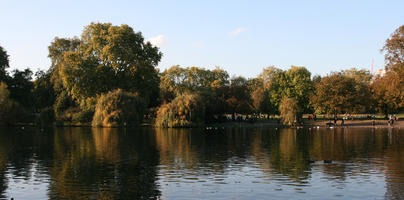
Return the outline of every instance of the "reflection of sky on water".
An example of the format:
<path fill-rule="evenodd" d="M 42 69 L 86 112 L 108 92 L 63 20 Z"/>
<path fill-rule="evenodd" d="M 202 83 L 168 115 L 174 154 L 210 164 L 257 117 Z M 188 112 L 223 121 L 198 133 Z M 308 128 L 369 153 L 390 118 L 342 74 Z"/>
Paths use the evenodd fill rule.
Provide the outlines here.
<path fill-rule="evenodd" d="M 5 196 L 12 197 L 16 200 L 19 199 L 24 199 L 37 200 L 48 199 L 47 195 L 49 186 L 49 178 L 48 174 L 44 173 L 39 170 L 37 170 L 38 166 L 36 163 L 32 163 L 31 167 L 26 172 L 23 176 L 13 175 L 15 174 L 14 170 L 12 166 L 8 166 L 5 172 L 8 183 L 8 187 L 5 192 Z"/>
<path fill-rule="evenodd" d="M 162 194 L 162 199 L 261 199 L 266 196 L 272 199 L 290 199 L 291 197 L 301 199 L 383 199 L 386 190 L 385 185 L 385 178 L 382 171 L 378 169 L 371 169 L 372 166 L 361 166 L 351 163 L 326 164 L 319 162 L 312 164 L 311 176 L 304 180 L 298 182 L 285 175 L 278 174 L 270 170 L 263 169 L 254 161 L 249 160 L 246 165 L 234 167 L 230 162 L 224 173 L 218 175 L 213 173 L 200 174 L 181 168 L 174 170 L 167 170 L 165 166 L 160 166 L 158 183 Z M 325 165 L 329 166 L 345 165 L 349 168 L 344 177 L 334 176 L 323 172 Z M 206 169 L 201 169 L 201 171 L 206 171 Z M 358 191 L 367 191 L 365 192 L 356 192 Z"/>

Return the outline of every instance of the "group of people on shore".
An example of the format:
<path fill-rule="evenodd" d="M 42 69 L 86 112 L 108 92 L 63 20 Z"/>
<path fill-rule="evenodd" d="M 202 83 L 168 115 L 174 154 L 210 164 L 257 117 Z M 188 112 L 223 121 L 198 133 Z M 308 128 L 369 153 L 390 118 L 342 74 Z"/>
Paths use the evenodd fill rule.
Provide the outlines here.
<path fill-rule="evenodd" d="M 398 120 L 397 116 L 395 115 L 389 115 L 388 119 L 388 123 L 387 121 L 388 125 L 394 125 L 394 122 Z"/>

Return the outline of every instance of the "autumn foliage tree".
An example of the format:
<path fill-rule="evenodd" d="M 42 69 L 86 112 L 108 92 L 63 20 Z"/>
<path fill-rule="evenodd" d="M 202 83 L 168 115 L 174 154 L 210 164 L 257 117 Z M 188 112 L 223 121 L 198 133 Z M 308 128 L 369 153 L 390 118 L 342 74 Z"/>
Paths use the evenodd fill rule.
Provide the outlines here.
<path fill-rule="evenodd" d="M 348 112 L 353 113 L 364 112 L 367 104 L 370 98 L 370 94 L 367 85 L 357 81 L 354 78 L 347 76 L 340 72 L 336 72 L 322 78 L 321 81 L 315 84 L 315 91 L 311 99 L 311 103 L 313 104 L 314 108 L 317 113 L 343 113 Z"/>
<path fill-rule="evenodd" d="M 394 31 L 390 38 L 387 39 L 385 44 L 382 50 L 385 54 L 386 69 L 387 71 L 385 75 L 377 77 L 371 84 L 371 88 L 374 105 L 374 107 L 378 112 L 383 113 L 387 116 L 388 113 L 396 113 L 404 110 L 404 24 Z"/>
<path fill-rule="evenodd" d="M 388 69 L 392 68 L 394 65 L 399 64 L 403 64 L 404 62 L 404 25 L 402 25 L 394 31 L 391 35 L 391 37 L 386 40 L 385 44 L 382 49 L 382 53 L 383 51 L 385 53 L 385 57 L 386 67 Z"/>
<path fill-rule="evenodd" d="M 390 113 L 396 113 L 404 110 L 404 64 L 396 64 L 388 71 L 386 73 L 383 77 L 378 77 L 373 81 L 371 85 L 372 97 L 374 103 L 374 107 L 378 112 L 386 115 Z"/>

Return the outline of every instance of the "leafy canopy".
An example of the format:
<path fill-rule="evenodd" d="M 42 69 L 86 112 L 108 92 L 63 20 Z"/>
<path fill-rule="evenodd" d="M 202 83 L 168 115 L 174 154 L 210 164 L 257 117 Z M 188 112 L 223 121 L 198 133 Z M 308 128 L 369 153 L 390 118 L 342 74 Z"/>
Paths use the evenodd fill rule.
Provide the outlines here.
<path fill-rule="evenodd" d="M 60 80 L 63 86 L 75 100 L 80 102 L 84 101 L 88 98 L 120 88 L 129 92 L 135 92 L 149 100 L 154 100 L 158 98 L 159 84 L 158 72 L 155 67 L 161 59 L 162 55 L 158 48 L 145 41 L 140 32 L 134 32 L 132 28 L 127 25 L 115 26 L 109 23 L 92 23 L 86 26 L 80 38 L 66 39 L 62 39 L 56 38 L 49 48 L 51 60 L 57 74 L 55 80 Z"/>

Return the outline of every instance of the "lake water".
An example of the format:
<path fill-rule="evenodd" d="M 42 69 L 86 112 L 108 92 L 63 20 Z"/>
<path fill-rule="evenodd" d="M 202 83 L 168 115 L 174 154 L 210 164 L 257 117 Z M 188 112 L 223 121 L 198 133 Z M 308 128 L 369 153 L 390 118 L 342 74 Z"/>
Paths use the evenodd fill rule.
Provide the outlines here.
<path fill-rule="evenodd" d="M 197 129 L 156 129 L 150 128 L 128 129 L 64 128 L 44 130 L 32 128 L 0 128 L 0 199 L 74 199 L 310 199 L 404 199 L 404 129 L 393 128 L 360 128 L 280 129 L 260 127 L 255 128 Z"/>

